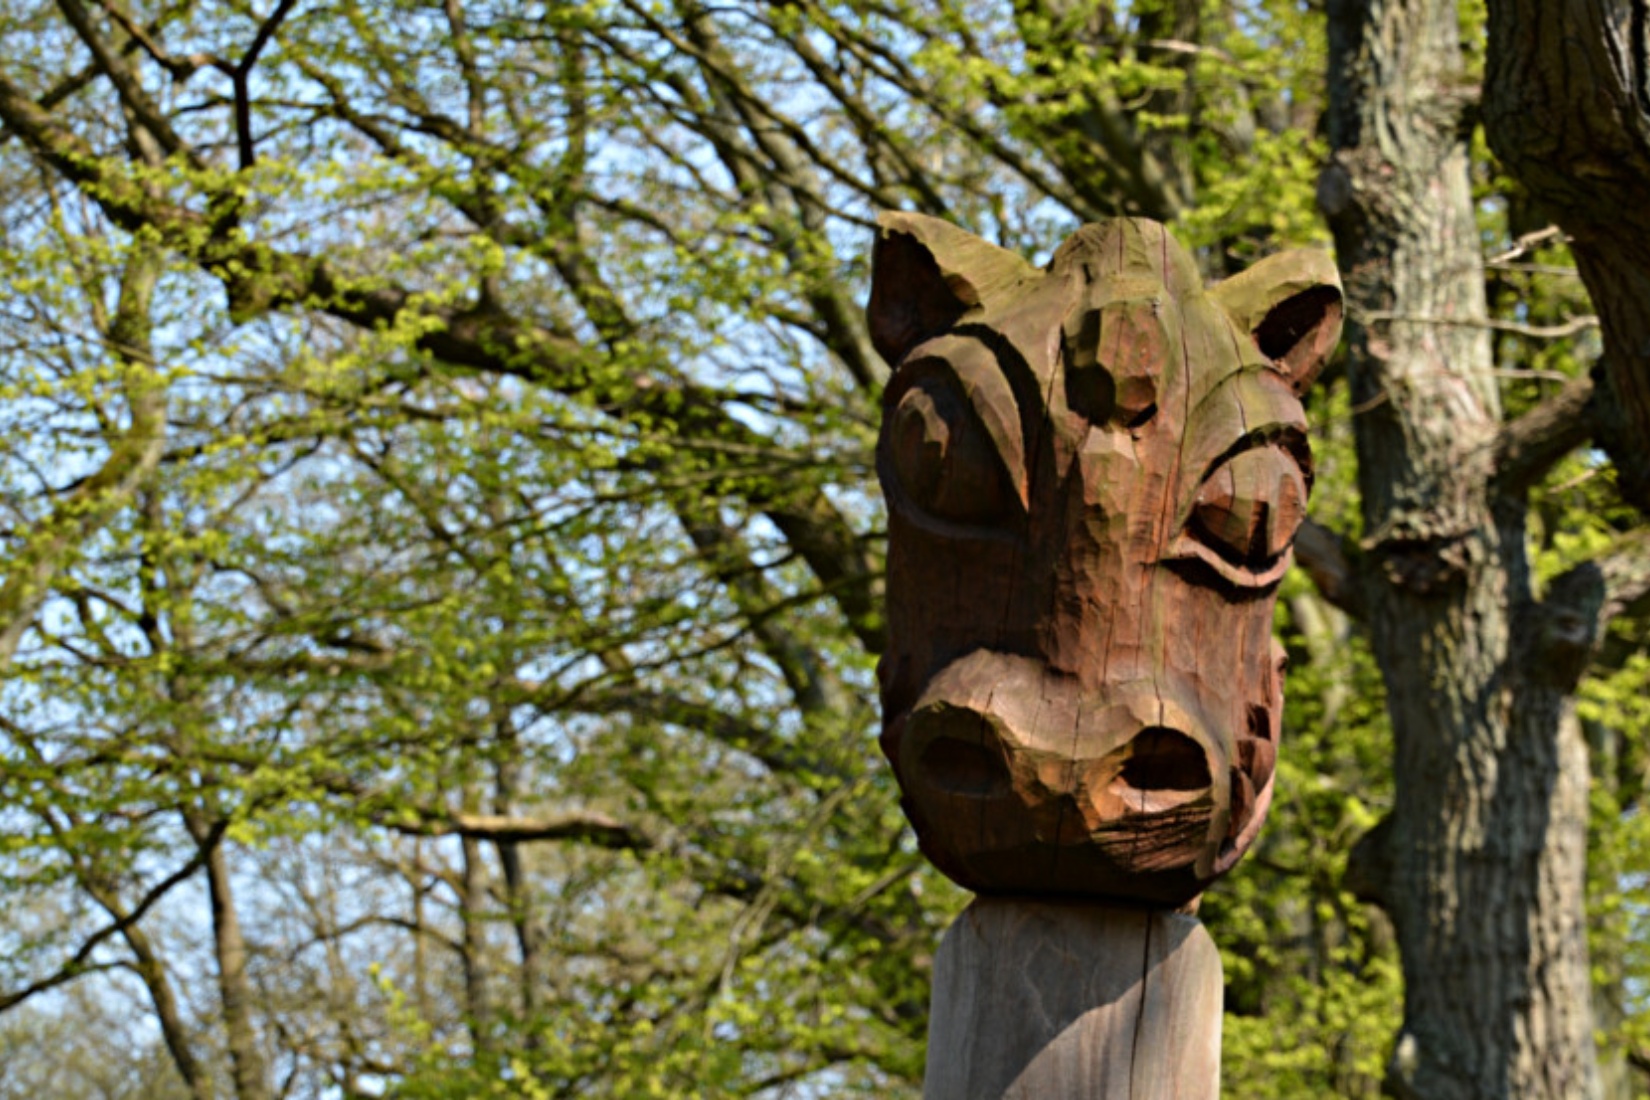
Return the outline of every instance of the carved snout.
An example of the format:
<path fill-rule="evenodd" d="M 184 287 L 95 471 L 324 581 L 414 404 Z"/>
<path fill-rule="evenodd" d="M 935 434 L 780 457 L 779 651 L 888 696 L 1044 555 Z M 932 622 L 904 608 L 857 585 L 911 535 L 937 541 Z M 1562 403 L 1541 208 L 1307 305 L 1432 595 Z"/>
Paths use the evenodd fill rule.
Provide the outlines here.
<path fill-rule="evenodd" d="M 965 885 L 982 892 L 1102 894 L 1179 905 L 1191 899 L 1214 874 L 1232 819 L 1234 736 L 1201 720 L 1195 700 L 1146 681 L 1085 690 L 1074 677 L 1053 673 L 1037 659 L 978 650 L 950 664 L 931 680 L 913 707 L 891 727 L 889 748 L 930 858 Z"/>

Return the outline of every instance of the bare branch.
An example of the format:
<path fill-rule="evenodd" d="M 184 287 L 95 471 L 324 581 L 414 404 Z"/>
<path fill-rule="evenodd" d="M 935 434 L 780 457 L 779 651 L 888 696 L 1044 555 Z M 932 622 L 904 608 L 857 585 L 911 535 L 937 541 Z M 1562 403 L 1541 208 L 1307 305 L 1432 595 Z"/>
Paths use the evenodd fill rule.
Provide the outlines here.
<path fill-rule="evenodd" d="M 639 827 L 625 824 L 601 812 L 584 810 L 527 817 L 450 810 L 438 805 L 410 803 L 390 791 L 373 790 L 347 774 L 314 775 L 313 779 L 319 788 L 353 801 L 363 809 L 366 819 L 391 830 L 409 836 L 451 836 L 496 842 L 522 842 L 560 840 L 576 841 L 619 850 L 646 850 L 657 846 L 655 840 Z"/>
<path fill-rule="evenodd" d="M 110 0 L 99 0 L 99 5 L 106 14 L 118 24 L 131 40 L 127 49 L 141 47 L 154 62 L 165 68 L 175 81 L 184 81 L 203 68 L 211 67 L 227 75 L 232 75 L 234 66 L 222 59 L 213 55 L 197 53 L 182 57 L 173 56 L 155 37 L 152 30 L 141 25 L 125 10 Z"/>
<path fill-rule="evenodd" d="M 183 155 L 197 168 L 204 167 L 195 152 L 186 146 L 127 64 L 124 56 L 110 47 L 94 26 L 89 13 L 78 0 L 58 0 L 59 8 L 93 56 L 96 66 L 113 84 L 122 102 L 141 126 L 150 133 L 168 155 Z"/>
<path fill-rule="evenodd" d="M 1197 56 L 1208 56 L 1227 64 L 1237 64 L 1236 59 L 1228 52 L 1218 48 L 1174 38 L 1161 38 L 1146 41 L 1140 44 L 1143 48 L 1159 50 L 1166 52 Z"/>
<path fill-rule="evenodd" d="M 1379 311 L 1372 311 L 1355 318 L 1365 323 L 1390 322 L 1456 327 L 1476 328 L 1519 335 L 1534 339 L 1561 339 L 1574 336 L 1583 331 L 1599 327 L 1600 321 L 1596 315 L 1584 315 L 1570 318 L 1560 324 L 1541 326 L 1497 319 L 1411 315 Z"/>
<path fill-rule="evenodd" d="M 508 816 L 473 813 L 442 814 L 419 810 L 420 817 L 385 815 L 381 824 L 403 834 L 421 836 L 456 836 L 477 840 L 518 843 L 555 840 L 572 840 L 618 850 L 645 850 L 655 846 L 653 840 L 639 829 L 602 814 L 588 811 L 535 817 Z"/>
<path fill-rule="evenodd" d="M 86 939 L 76 953 L 55 972 L 11 993 L 0 994 L 0 1014 L 37 994 L 58 987 L 87 973 L 108 969 L 118 964 L 93 964 L 90 956 L 101 944 L 135 924 L 166 894 L 199 871 L 220 839 L 229 821 L 216 822 L 211 828 L 206 841 L 184 865 L 151 888 L 128 913 L 106 925 Z"/>
<path fill-rule="evenodd" d="M 1488 258 L 1485 262 L 1487 266 L 1498 266 L 1525 256 L 1537 246 L 1547 242 L 1567 243 L 1571 238 L 1563 233 L 1557 225 L 1550 225 L 1546 228 L 1521 235 L 1514 243 L 1512 248 Z"/>

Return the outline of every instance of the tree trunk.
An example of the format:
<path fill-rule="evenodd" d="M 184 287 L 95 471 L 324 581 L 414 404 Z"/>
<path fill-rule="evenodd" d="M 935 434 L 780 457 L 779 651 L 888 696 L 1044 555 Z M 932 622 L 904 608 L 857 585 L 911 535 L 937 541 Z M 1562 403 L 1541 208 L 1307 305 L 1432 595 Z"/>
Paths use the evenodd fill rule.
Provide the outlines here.
<path fill-rule="evenodd" d="M 1501 415 L 1487 332 L 1482 260 L 1468 178 L 1469 139 L 1455 0 L 1332 0 L 1329 6 L 1332 163 L 1321 180 L 1319 198 L 1334 231 L 1349 302 L 1348 348 L 1365 531 L 1362 575 L 1373 645 L 1386 682 L 1396 744 L 1396 798 L 1392 816 L 1361 848 L 1360 884 L 1394 919 L 1405 975 L 1405 1021 L 1387 1075 L 1394 1094 L 1419 1100 L 1573 1100 L 1598 1096 L 1583 905 L 1587 794 L 1586 751 L 1568 699 L 1581 663 L 1557 661 L 1548 647 L 1550 609 L 1532 601 L 1526 556 L 1523 489 L 1498 483 L 1495 459 Z"/>
<path fill-rule="evenodd" d="M 133 953 L 136 972 L 149 994 L 166 1048 L 192 1100 L 212 1100 L 214 1093 L 210 1078 L 195 1056 L 181 1009 L 163 963 L 140 926 L 134 922 L 123 930 L 123 937 Z M 119 920 L 126 915 L 105 902 L 107 910 Z M 107 895 L 113 899 L 112 890 Z"/>
<path fill-rule="evenodd" d="M 198 843 L 208 842 L 212 845 L 206 863 L 222 1013 L 228 1042 L 233 1082 L 238 1100 L 269 1100 L 270 1094 L 267 1071 L 252 1018 L 255 1001 L 246 972 L 246 949 L 234 902 L 228 866 L 223 847 L 215 835 L 194 819 L 188 827 Z"/>
<path fill-rule="evenodd" d="M 503 873 L 510 921 L 514 931 L 519 955 L 518 985 L 519 1009 L 524 1019 L 533 1022 L 539 1011 L 543 964 L 540 937 L 531 885 L 527 878 L 520 843 L 500 840 L 495 847 Z M 504 816 L 514 812 L 520 773 L 515 760 L 510 760 L 499 766 L 496 799 L 496 811 Z M 530 1029 L 525 1040 L 530 1050 L 540 1046 L 539 1031 Z M 512 733 L 508 738 L 514 753 L 514 739 Z"/>
<path fill-rule="evenodd" d="M 1650 3 L 1645 0 L 1489 0 L 1489 50 L 1483 109 L 1486 134 L 1494 151 L 1540 204 L 1571 235 L 1578 268 L 1601 319 L 1606 353 L 1605 383 L 1612 399 L 1603 405 L 1614 414 L 1600 437 L 1615 463 L 1622 495 L 1650 511 L 1650 389 L 1650 206 L 1644 202 L 1646 177 L 1650 175 Z"/>
<path fill-rule="evenodd" d="M 474 1049 L 478 1053 L 492 1049 L 493 1012 L 488 985 L 486 918 L 487 876 L 480 842 L 467 836 L 461 839 L 462 867 L 462 890 L 459 903 L 461 921 L 467 1019 Z"/>
<path fill-rule="evenodd" d="M 1593 943 L 1602 948 L 1595 963 L 1594 1016 L 1601 1035 L 1616 1034 L 1629 1015 L 1625 958 L 1628 948 L 1625 925 L 1609 918 L 1593 928 Z M 1584 722 L 1583 726 L 1591 763 L 1591 782 L 1609 805 L 1619 806 L 1621 731 L 1601 722 Z M 1604 1100 L 1633 1100 L 1642 1095 L 1625 1051 L 1619 1043 L 1607 1045 L 1599 1054 L 1599 1070 Z M 1609 844 L 1593 848 L 1590 876 L 1593 882 L 1618 880 L 1626 872 L 1618 852 Z"/>

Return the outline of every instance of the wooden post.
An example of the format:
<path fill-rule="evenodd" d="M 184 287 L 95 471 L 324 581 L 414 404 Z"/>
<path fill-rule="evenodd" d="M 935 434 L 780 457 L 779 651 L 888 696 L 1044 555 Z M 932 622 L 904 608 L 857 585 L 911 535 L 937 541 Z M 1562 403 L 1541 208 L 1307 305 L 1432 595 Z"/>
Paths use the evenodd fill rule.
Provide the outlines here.
<path fill-rule="evenodd" d="M 1005 898 L 977 898 L 947 931 L 935 961 L 924 1100 L 1210 1100 L 1218 1099 L 1222 992 L 1221 964 L 1213 942 L 1197 918 L 1172 912 Z"/>
<path fill-rule="evenodd" d="M 887 647 L 878 667 L 883 713 L 882 741 L 923 852 L 945 875 L 983 895 L 947 933 L 936 963 L 926 1093 L 928 1100 L 1213 1100 L 1217 1096 L 1222 974 L 1212 943 L 1195 919 L 1180 914 L 1253 844 L 1271 803 L 1281 729 L 1284 652 L 1272 634 L 1273 608 L 1312 480 L 1303 397 L 1338 340 L 1343 300 L 1332 260 L 1311 249 L 1270 257 L 1209 288 L 1192 256 L 1158 223 L 1125 217 L 1078 229 L 1041 268 L 944 222 L 914 214 L 883 214 L 874 255 L 868 332 L 894 370 L 885 389 L 876 467 L 888 502 Z"/>

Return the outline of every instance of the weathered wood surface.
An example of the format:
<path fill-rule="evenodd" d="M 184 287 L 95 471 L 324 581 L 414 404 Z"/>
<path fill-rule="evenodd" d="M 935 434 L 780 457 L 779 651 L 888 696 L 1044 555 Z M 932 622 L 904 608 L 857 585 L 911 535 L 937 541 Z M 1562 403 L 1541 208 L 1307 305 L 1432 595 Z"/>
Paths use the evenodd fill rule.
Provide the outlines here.
<path fill-rule="evenodd" d="M 876 347 L 895 368 L 886 390 L 877 469 L 889 504 L 888 648 L 879 666 L 884 716 L 883 741 L 925 854 L 955 881 L 980 893 L 1125 899 L 1177 908 L 1234 864 L 1255 838 L 1270 802 L 1282 705 L 1282 650 L 1272 638 L 1272 609 L 1310 486 L 1311 467 L 1301 395 L 1321 369 L 1341 330 L 1340 283 L 1326 253 L 1307 251 L 1279 254 L 1208 290 L 1189 256 L 1159 224 L 1122 218 L 1078 230 L 1044 270 L 935 218 L 895 213 L 881 218 L 868 320 Z"/>
<path fill-rule="evenodd" d="M 1219 957 L 1206 931 L 1195 918 L 1171 912 L 1122 909 L 1083 902 L 1063 903 L 978 898 L 948 930 L 936 959 L 924 1100 L 1217 1100 L 1223 984 Z"/>

